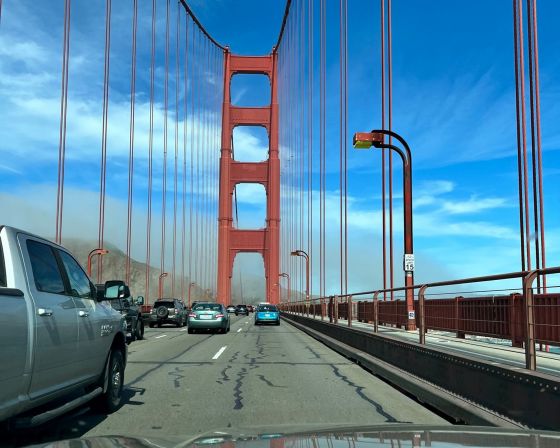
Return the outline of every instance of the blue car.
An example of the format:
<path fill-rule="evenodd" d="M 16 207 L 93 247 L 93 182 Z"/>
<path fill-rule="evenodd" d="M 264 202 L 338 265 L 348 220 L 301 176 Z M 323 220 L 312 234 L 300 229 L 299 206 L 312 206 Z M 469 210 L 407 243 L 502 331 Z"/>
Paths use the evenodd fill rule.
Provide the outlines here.
<path fill-rule="evenodd" d="M 259 305 L 256 309 L 255 314 L 255 325 L 265 324 L 266 323 L 271 323 L 276 325 L 280 325 L 280 317 L 278 308 L 276 306 L 268 304 Z"/>

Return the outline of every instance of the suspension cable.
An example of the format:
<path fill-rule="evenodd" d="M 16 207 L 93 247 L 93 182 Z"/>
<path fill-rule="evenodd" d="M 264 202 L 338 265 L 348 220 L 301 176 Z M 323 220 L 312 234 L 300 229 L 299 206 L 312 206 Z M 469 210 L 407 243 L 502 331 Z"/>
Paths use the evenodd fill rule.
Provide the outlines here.
<path fill-rule="evenodd" d="M 147 303 L 149 303 L 150 291 L 150 284 L 151 238 L 152 202 L 152 188 L 153 166 L 153 145 L 154 123 L 154 95 L 155 73 L 155 57 L 156 35 L 156 0 L 152 0 L 152 23 L 151 46 L 150 77 L 150 104 L 149 123 L 148 162 L 148 191 L 146 243 L 146 276 L 145 298 Z"/>
<path fill-rule="evenodd" d="M 110 63 L 111 18 L 111 8 L 112 4 L 111 0 L 106 0 L 105 35 L 105 47 L 104 70 L 103 114 L 102 119 L 102 139 L 101 156 L 100 179 L 99 221 L 98 228 L 98 247 L 103 248 L 104 244 L 105 205 L 106 191 L 106 169 L 107 147 L 108 108 L 109 106 L 109 85 Z M 102 283 L 102 257 L 98 255 L 97 272 L 97 283 Z"/>
<path fill-rule="evenodd" d="M 71 6 L 71 0 L 65 0 L 64 19 L 64 26 L 62 71 L 61 76 L 61 94 L 60 117 L 59 146 L 58 171 L 57 201 L 56 216 L 55 240 L 57 244 L 62 244 L 62 229 L 63 213 L 64 191 L 65 150 L 66 144 L 67 112 L 68 86 L 68 74 L 70 42 L 70 28 Z M 0 19 L 1 21 L 2 0 L 0 0 Z"/>
<path fill-rule="evenodd" d="M 128 195 L 127 233 L 126 249 L 125 274 L 126 283 L 130 285 L 131 275 L 131 260 L 132 226 L 133 196 L 134 153 L 135 114 L 136 68 L 137 32 L 138 0 L 133 0 L 132 32 L 131 71 L 130 94 L 130 120 L 129 151 Z"/>

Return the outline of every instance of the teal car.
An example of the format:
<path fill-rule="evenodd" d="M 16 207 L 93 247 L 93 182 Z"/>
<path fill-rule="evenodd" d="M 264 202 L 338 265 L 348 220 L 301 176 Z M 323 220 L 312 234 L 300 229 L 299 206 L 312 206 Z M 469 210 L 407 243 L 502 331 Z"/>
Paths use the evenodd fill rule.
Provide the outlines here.
<path fill-rule="evenodd" d="M 257 325 L 269 323 L 277 325 L 280 325 L 280 317 L 278 308 L 274 305 L 268 304 L 263 304 L 258 306 L 255 312 L 255 325 Z"/>
<path fill-rule="evenodd" d="M 230 328 L 230 320 L 229 315 L 224 305 L 217 303 L 205 302 L 194 305 L 188 315 L 188 333 L 191 334 L 199 330 L 211 330 L 223 333 L 229 332 Z"/>

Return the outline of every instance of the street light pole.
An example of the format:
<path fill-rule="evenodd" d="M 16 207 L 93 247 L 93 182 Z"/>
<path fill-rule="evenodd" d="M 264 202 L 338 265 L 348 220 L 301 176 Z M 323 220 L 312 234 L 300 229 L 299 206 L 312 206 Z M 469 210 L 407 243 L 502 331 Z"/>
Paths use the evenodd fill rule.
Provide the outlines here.
<path fill-rule="evenodd" d="M 287 278 L 287 302 L 290 303 L 291 303 L 290 290 L 291 289 L 290 282 L 290 276 L 289 274 L 284 272 L 279 274 L 279 277 L 282 277 Z"/>
<path fill-rule="evenodd" d="M 296 250 L 292 252 L 291 253 L 292 256 L 297 256 L 304 257 L 306 261 L 306 301 L 308 307 L 309 305 L 309 257 L 308 255 L 305 251 L 301 250 Z"/>
<path fill-rule="evenodd" d="M 109 250 L 101 248 L 97 248 L 93 250 L 88 254 L 87 263 L 87 272 L 89 277 L 91 277 L 92 265 L 92 257 L 96 255 L 101 256 L 105 255 L 109 253 Z"/>
<path fill-rule="evenodd" d="M 161 299 L 163 296 L 163 279 L 168 276 L 168 274 L 167 272 L 163 272 L 159 277 L 159 298 Z"/>
<path fill-rule="evenodd" d="M 191 288 L 197 283 L 193 282 L 190 282 L 188 289 L 188 304 L 189 310 L 191 307 Z"/>
<path fill-rule="evenodd" d="M 374 130 L 368 133 L 355 133 L 353 140 L 354 148 L 359 149 L 367 149 L 373 146 L 376 148 L 386 148 L 394 151 L 401 157 L 403 164 L 403 196 L 404 205 L 403 209 L 404 213 L 404 254 L 403 265 L 405 276 L 406 296 L 407 320 L 407 330 L 416 330 L 414 302 L 414 291 L 410 287 L 414 285 L 414 264 L 413 241 L 412 204 L 412 158 L 410 149 L 406 141 L 398 134 L 392 131 L 386 130 Z M 404 150 L 394 145 L 384 142 L 384 135 L 391 136 L 400 142 Z"/>

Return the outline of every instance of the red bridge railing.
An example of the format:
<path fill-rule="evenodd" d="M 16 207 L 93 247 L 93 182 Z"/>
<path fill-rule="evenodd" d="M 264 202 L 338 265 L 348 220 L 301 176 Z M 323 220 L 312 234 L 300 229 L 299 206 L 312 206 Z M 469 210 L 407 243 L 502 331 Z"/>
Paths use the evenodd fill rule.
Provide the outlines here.
<path fill-rule="evenodd" d="M 386 290 L 369 291 L 345 295 L 314 298 L 308 302 L 302 301 L 281 304 L 281 308 L 287 312 L 317 316 L 337 324 L 339 319 L 346 320 L 349 327 L 353 320 L 372 323 L 376 333 L 379 325 L 389 325 L 405 329 L 409 317 L 404 300 L 382 301 L 378 298 L 389 293 L 411 289 L 416 292 L 414 317 L 418 330 L 420 343 L 425 345 L 425 333 L 429 330 L 437 330 L 457 333 L 457 337 L 464 338 L 466 334 L 510 340 L 514 346 L 525 347 L 527 369 L 535 370 L 536 366 L 535 343 L 539 343 L 560 346 L 560 294 L 534 294 L 532 285 L 537 276 L 560 273 L 560 266 L 542 270 L 526 271 L 424 284 Z M 522 292 L 505 295 L 466 297 L 461 296 L 425 299 L 426 290 L 430 288 L 463 284 L 504 280 L 522 278 Z"/>

